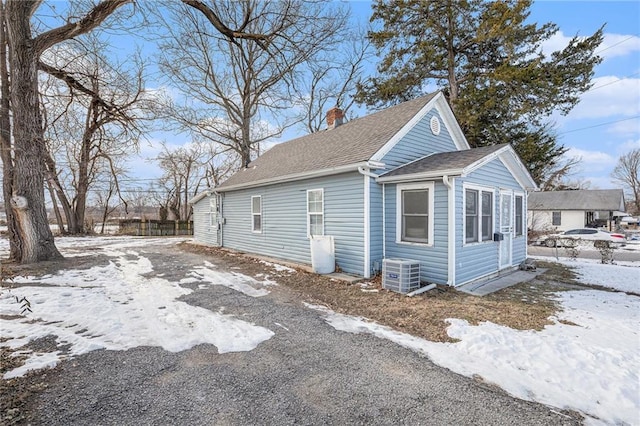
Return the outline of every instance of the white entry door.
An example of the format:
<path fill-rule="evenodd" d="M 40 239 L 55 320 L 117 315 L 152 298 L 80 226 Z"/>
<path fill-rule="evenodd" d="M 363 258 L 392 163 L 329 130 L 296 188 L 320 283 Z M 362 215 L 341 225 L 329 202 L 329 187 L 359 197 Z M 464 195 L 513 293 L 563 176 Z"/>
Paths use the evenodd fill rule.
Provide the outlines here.
<path fill-rule="evenodd" d="M 501 269 L 511 266 L 512 262 L 512 249 L 513 227 L 513 195 L 511 191 L 501 191 L 500 204 L 500 232 L 503 236 L 503 238 L 500 242 L 500 269 Z"/>

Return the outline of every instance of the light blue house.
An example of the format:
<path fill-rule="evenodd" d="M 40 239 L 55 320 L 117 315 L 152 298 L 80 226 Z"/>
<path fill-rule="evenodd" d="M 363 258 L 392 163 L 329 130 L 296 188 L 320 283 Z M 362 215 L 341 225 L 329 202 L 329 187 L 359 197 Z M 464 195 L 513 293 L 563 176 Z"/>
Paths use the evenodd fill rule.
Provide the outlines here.
<path fill-rule="evenodd" d="M 526 192 L 536 187 L 535 183 L 509 144 L 474 149 L 470 148 L 443 95 L 438 92 L 344 123 L 340 109 L 332 109 L 327 116 L 328 129 L 277 145 L 217 187 L 194 198 L 194 238 L 200 242 L 305 264 L 311 264 L 310 235 L 334 236 L 336 264 L 342 271 L 367 278 L 379 272 L 384 258 L 400 258 L 420 261 L 421 281 L 458 286 L 517 266 L 526 258 Z"/>

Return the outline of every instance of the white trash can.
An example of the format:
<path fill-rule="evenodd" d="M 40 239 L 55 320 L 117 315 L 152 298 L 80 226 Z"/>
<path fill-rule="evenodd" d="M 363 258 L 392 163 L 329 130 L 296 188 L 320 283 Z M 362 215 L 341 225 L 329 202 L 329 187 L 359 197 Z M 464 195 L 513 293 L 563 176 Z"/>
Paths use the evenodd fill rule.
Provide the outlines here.
<path fill-rule="evenodd" d="M 335 257 L 334 238 L 331 236 L 311 236 L 310 243 L 310 247 L 312 263 L 312 269 L 314 273 L 325 274 L 333 273 L 335 270 Z"/>

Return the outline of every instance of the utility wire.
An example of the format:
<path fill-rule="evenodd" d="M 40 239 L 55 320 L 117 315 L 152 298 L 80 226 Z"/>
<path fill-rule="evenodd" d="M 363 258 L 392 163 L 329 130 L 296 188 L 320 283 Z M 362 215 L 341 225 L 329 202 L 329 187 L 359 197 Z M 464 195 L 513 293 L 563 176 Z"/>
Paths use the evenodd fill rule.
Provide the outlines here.
<path fill-rule="evenodd" d="M 601 123 L 590 126 L 575 129 L 569 130 L 563 132 L 559 132 L 558 135 L 561 135 L 589 129 L 608 125 L 626 121 L 640 118 L 640 114 L 635 116 L 631 117 L 613 121 Z"/>

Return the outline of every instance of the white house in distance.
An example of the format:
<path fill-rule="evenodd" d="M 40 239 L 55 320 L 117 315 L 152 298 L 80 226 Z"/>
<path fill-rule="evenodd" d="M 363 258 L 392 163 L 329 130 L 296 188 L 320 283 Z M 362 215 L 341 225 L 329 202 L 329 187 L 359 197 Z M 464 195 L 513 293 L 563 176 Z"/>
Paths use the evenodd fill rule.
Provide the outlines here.
<path fill-rule="evenodd" d="M 526 258 L 526 192 L 535 189 L 535 183 L 510 144 L 471 149 L 442 93 L 436 92 L 345 123 L 342 111 L 334 107 L 327 115 L 328 129 L 276 145 L 217 187 L 198 195 L 191 201 L 194 212 L 194 239 L 204 243 L 305 264 L 312 263 L 310 243 L 316 236 L 332 237 L 335 244 L 335 264 L 344 272 L 368 278 L 380 271 L 384 259 L 408 259 L 419 263 L 420 281 L 457 286 L 516 267 Z"/>
<path fill-rule="evenodd" d="M 537 231 L 562 231 L 596 225 L 605 226 L 613 230 L 615 218 L 624 216 L 625 204 L 623 189 L 610 189 L 608 190 L 576 190 L 533 192 L 528 195 L 528 228 Z"/>

